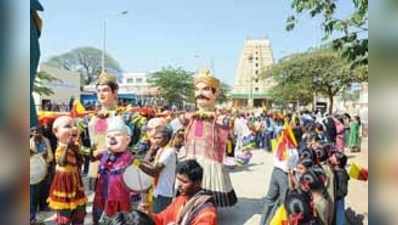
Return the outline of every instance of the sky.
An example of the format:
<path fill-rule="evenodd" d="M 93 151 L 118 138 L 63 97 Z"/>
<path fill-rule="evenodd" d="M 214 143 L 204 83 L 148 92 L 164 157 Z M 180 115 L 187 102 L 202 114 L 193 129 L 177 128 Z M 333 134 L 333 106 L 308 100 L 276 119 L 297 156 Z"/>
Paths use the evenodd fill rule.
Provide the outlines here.
<path fill-rule="evenodd" d="M 147 1 L 118 0 L 40 0 L 45 10 L 41 14 L 44 21 L 44 26 L 42 36 L 40 40 L 42 55 L 41 62 L 45 62 L 52 56 L 64 53 L 78 47 L 90 46 L 102 49 L 103 43 L 103 26 L 105 17 L 107 22 L 106 52 L 120 62 L 122 69 L 126 72 L 152 72 L 169 65 L 178 66 L 190 71 L 196 71 L 199 67 L 209 66 L 217 77 L 228 84 L 233 85 L 238 61 L 246 39 L 267 37 L 271 43 L 274 59 L 279 59 L 290 54 L 304 51 L 311 47 L 321 45 L 323 34 L 320 25 L 320 18 L 312 19 L 307 16 L 300 17 L 300 22 L 292 32 L 285 31 L 286 19 L 291 12 L 289 0 L 205 0 L 197 1 L 189 0 Z M 338 0 L 339 14 L 345 15 L 352 10 L 352 2 L 345 0 Z M 128 10 L 125 16 L 118 13 Z"/>

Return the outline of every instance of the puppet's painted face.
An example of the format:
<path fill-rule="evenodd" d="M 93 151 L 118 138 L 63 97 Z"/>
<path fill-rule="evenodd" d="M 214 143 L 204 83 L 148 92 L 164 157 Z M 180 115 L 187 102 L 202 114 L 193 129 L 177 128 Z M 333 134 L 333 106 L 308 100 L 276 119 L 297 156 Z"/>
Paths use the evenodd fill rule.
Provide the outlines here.
<path fill-rule="evenodd" d="M 108 85 L 98 85 L 97 88 L 97 93 L 98 99 L 101 105 L 104 106 L 110 106 L 114 105 L 117 99 L 117 91 L 112 91 L 111 87 Z"/>
<path fill-rule="evenodd" d="M 64 143 L 65 144 L 69 142 L 71 140 L 73 132 L 74 127 L 74 123 L 72 119 L 73 118 L 64 117 L 66 118 L 61 118 L 57 127 L 53 130 L 55 135 L 60 143 Z"/>
<path fill-rule="evenodd" d="M 199 82 L 195 87 L 195 96 L 196 102 L 200 110 L 201 109 L 210 109 L 214 107 L 216 103 L 217 93 L 216 89 L 213 88 L 206 83 L 204 82 Z"/>
<path fill-rule="evenodd" d="M 124 132 L 116 131 L 110 131 L 112 132 L 107 132 L 106 137 L 106 145 L 108 149 L 109 149 L 113 152 L 122 152 L 126 151 L 130 142 L 130 138 L 128 134 Z"/>

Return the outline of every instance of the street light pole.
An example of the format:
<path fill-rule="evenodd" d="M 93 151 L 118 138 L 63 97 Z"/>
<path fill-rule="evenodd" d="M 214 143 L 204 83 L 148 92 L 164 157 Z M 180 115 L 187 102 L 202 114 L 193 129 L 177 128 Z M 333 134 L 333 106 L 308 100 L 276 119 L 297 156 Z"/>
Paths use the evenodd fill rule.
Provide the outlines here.
<path fill-rule="evenodd" d="M 106 72 L 105 71 L 105 59 L 106 43 L 106 16 L 104 20 L 103 35 L 103 44 L 102 59 L 102 73 Z"/>
<path fill-rule="evenodd" d="M 101 68 L 102 73 L 106 72 L 105 71 L 105 63 L 106 45 L 106 31 L 107 21 L 108 17 L 113 16 L 121 15 L 125 15 L 129 12 L 127 11 L 123 11 L 121 12 L 116 14 L 108 15 L 104 17 L 103 30 L 103 46 Z"/>

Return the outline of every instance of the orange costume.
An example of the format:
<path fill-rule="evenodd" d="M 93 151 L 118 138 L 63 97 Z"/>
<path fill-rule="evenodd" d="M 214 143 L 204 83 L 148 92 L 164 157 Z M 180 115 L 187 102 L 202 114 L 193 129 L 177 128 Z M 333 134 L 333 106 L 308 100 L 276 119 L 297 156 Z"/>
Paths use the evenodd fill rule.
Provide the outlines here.
<path fill-rule="evenodd" d="M 87 198 L 85 195 L 83 183 L 80 174 L 80 167 L 82 163 L 82 159 L 78 152 L 79 147 L 78 145 L 68 146 L 59 143 L 55 153 L 55 157 L 57 161 L 66 153 L 65 165 L 57 164 L 55 173 L 50 190 L 50 195 L 48 199 L 49 207 L 57 212 L 56 224 L 61 225 L 68 224 L 79 225 L 83 225 L 85 214 L 86 216 L 85 207 L 87 202 Z"/>
<path fill-rule="evenodd" d="M 217 214 L 216 209 L 210 197 L 205 195 L 201 195 L 203 196 L 189 198 L 188 196 L 180 196 L 175 199 L 165 210 L 158 214 L 152 214 L 152 217 L 156 225 L 166 225 L 176 223 L 183 225 L 217 225 Z"/>

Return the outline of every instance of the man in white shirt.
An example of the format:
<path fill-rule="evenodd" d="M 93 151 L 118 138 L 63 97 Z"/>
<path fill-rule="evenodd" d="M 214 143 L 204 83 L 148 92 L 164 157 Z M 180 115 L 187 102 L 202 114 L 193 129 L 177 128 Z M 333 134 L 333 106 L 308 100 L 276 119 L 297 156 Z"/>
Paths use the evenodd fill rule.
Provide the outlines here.
<path fill-rule="evenodd" d="M 172 135 L 172 130 L 168 127 L 164 126 L 159 128 L 158 128 L 156 132 L 152 135 L 150 139 L 151 143 L 151 148 L 157 148 L 155 158 L 153 162 L 144 161 L 140 162 L 139 168 L 146 173 L 154 178 L 154 185 L 153 208 L 153 212 L 158 213 L 167 207 L 171 202 L 174 195 L 174 185 L 176 177 L 176 172 L 177 156 L 175 150 L 175 148 L 168 146 L 170 140 Z"/>
<path fill-rule="evenodd" d="M 264 211 L 262 215 L 261 221 L 261 225 L 267 225 L 275 213 L 279 205 L 283 203 L 286 197 L 287 192 L 289 187 L 288 178 L 288 171 L 296 167 L 299 160 L 297 149 L 287 149 L 287 155 L 286 159 L 279 159 L 275 150 L 274 157 L 274 167 L 272 173 L 268 191 L 264 203 Z"/>

